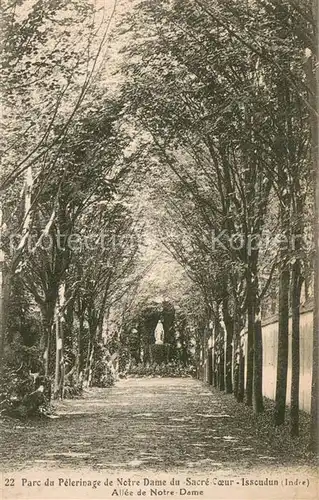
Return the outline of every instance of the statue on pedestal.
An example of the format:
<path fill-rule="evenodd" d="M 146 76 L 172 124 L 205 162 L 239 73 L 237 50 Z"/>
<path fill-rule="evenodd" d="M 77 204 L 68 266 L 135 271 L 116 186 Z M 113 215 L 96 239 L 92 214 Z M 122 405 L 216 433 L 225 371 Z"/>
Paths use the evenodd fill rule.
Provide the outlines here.
<path fill-rule="evenodd" d="M 155 329 L 155 335 L 154 333 L 155 339 L 155 344 L 158 345 L 162 345 L 164 342 L 164 330 L 163 325 L 161 320 L 159 320 Z"/>

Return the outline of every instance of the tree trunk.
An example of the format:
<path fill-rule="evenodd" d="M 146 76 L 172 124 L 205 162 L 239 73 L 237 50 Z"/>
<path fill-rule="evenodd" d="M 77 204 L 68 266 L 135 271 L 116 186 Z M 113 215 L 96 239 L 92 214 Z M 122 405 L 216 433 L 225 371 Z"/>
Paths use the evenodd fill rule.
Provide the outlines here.
<path fill-rule="evenodd" d="M 95 348 L 95 344 L 93 343 L 91 347 L 91 349 L 88 366 L 87 381 L 87 387 L 91 387 L 92 386 L 93 372 L 93 364 Z"/>
<path fill-rule="evenodd" d="M 313 343 L 313 350 L 312 354 L 313 358 L 312 367 L 312 376 L 311 399 L 311 416 L 309 449 L 315 453 L 318 453 L 319 449 L 318 422 L 319 398 L 318 400 L 319 383 L 318 385 L 319 371 L 318 367 L 319 359 L 319 344 L 318 340 L 319 324 L 319 279 L 318 275 L 319 271 L 319 252 L 317 248 L 316 254 L 315 277 L 314 285 L 315 287 L 314 314 Z M 319 231 L 317 229 L 317 239 L 318 240 L 318 235 Z M 319 214 L 317 210 L 317 218 Z M 319 244 L 317 240 L 317 246 Z"/>
<path fill-rule="evenodd" d="M 61 361 L 62 341 L 60 331 L 61 325 L 58 311 L 56 309 L 55 318 L 55 331 L 56 347 L 55 370 L 54 387 L 54 391 L 53 395 L 54 399 L 58 399 L 59 395 L 60 377 L 60 365 Z"/>
<path fill-rule="evenodd" d="M 292 364 L 291 387 L 290 431 L 292 436 L 299 436 L 299 394 L 300 372 L 300 300 L 302 280 L 301 279 L 301 269 L 300 260 L 297 259 L 292 268 L 292 292 L 291 296 L 292 310 L 292 335 L 291 354 Z"/>
<path fill-rule="evenodd" d="M 0 364 L 1 376 L 3 369 L 4 342 L 6 326 L 6 322 L 4 318 L 5 308 L 5 279 L 4 262 L 2 259 L 0 262 Z"/>
<path fill-rule="evenodd" d="M 214 366 L 213 373 L 213 387 L 217 388 L 218 386 L 218 359 L 216 351 L 216 347 L 214 350 L 213 357 L 213 368 Z"/>
<path fill-rule="evenodd" d="M 46 304 L 41 308 L 42 316 L 42 331 L 43 329 L 42 337 L 43 359 L 44 373 L 46 377 L 49 377 L 50 373 L 51 344 L 51 339 L 54 320 L 54 311 L 51 304 Z"/>
<path fill-rule="evenodd" d="M 212 384 L 215 389 L 218 385 L 217 376 L 217 347 L 216 340 L 217 336 L 216 327 L 216 322 L 214 322 L 213 332 L 212 347 L 212 375 L 213 377 Z"/>
<path fill-rule="evenodd" d="M 214 384 L 213 383 L 213 370 L 212 357 L 213 355 L 212 348 L 208 348 L 207 355 L 207 383 L 210 385 Z"/>
<path fill-rule="evenodd" d="M 92 377 L 94 357 L 95 350 L 97 339 L 97 332 L 98 328 L 99 320 L 97 313 L 93 306 L 89 312 L 88 318 L 89 328 L 89 343 L 87 357 L 85 372 L 86 384 L 89 388 L 92 381 Z"/>
<path fill-rule="evenodd" d="M 319 446 L 319 441 L 318 430 L 319 424 L 318 419 L 319 401 L 318 397 L 319 387 L 318 381 L 319 377 L 319 371 L 318 367 L 319 359 L 319 344 L 318 340 L 319 330 L 319 187 L 318 134 L 318 116 L 319 78 L 318 57 L 319 41 L 318 34 L 319 4 L 318 0 L 312 0 L 312 9 L 315 29 L 314 36 L 314 40 L 315 54 L 312 55 L 307 62 L 306 67 L 307 84 L 310 90 L 309 95 L 309 99 L 311 107 L 310 119 L 311 133 L 311 142 L 313 173 L 314 199 L 314 242 L 315 246 L 314 265 L 314 306 L 313 329 L 312 374 L 311 401 L 311 414 L 310 437 L 309 449 L 318 454 Z"/>
<path fill-rule="evenodd" d="M 75 338 L 73 334 L 74 316 L 74 301 L 69 301 L 66 307 L 66 311 L 63 315 L 64 329 L 63 327 L 64 346 L 64 350 L 67 350 L 71 354 L 75 353 L 76 347 L 76 343 Z M 74 360 L 72 356 L 71 362 L 74 366 Z"/>
<path fill-rule="evenodd" d="M 4 354 L 6 333 L 7 323 L 8 301 L 10 291 L 9 290 L 9 279 L 4 260 L 1 261 L 2 256 L 0 255 L 0 378 L 3 374 L 4 358 Z M 1 249 L 0 253 L 1 254 Z"/>
<path fill-rule="evenodd" d="M 233 391 L 232 370 L 232 357 L 233 359 L 232 352 L 232 333 L 227 332 L 226 335 L 226 341 L 225 362 L 225 372 L 226 370 L 225 379 L 225 389 L 226 393 L 232 393 Z"/>
<path fill-rule="evenodd" d="M 225 387 L 226 393 L 232 393 L 233 391 L 232 375 L 233 357 L 233 348 L 232 344 L 234 335 L 234 325 L 232 316 L 229 314 L 228 305 L 228 301 L 224 301 L 223 306 L 223 317 L 225 325 L 226 331 L 225 361 Z"/>
<path fill-rule="evenodd" d="M 234 368 L 233 366 L 234 379 L 234 397 L 238 402 L 242 402 L 244 398 L 244 376 L 243 355 L 241 343 L 241 330 L 243 325 L 236 305 L 233 320 L 234 341 L 233 360 Z"/>
<path fill-rule="evenodd" d="M 236 400 L 238 400 L 239 379 L 239 366 L 238 359 L 236 360 L 234 364 L 233 375 L 233 393 Z M 234 359 L 236 359 L 236 356 L 234 356 Z"/>
<path fill-rule="evenodd" d="M 56 344 L 55 376 L 54 387 L 54 397 L 55 399 L 63 397 L 64 381 L 64 351 L 63 318 L 63 310 L 65 299 L 64 292 L 65 294 L 65 285 L 61 284 L 59 288 L 58 301 L 56 306 L 55 315 L 55 322 Z"/>
<path fill-rule="evenodd" d="M 278 426 L 283 424 L 285 420 L 287 385 L 288 357 L 289 313 L 289 290 L 290 274 L 288 266 L 285 259 L 285 252 L 282 256 L 279 286 L 279 312 L 278 335 L 277 371 L 276 384 L 275 425 Z"/>
<path fill-rule="evenodd" d="M 245 359 L 242 346 L 240 344 L 239 357 L 239 381 L 237 399 L 238 402 L 242 402 L 244 401 L 245 391 Z"/>
<path fill-rule="evenodd" d="M 3 364 L 4 352 L 5 340 L 6 328 L 7 320 L 6 322 L 7 300 L 7 273 L 4 253 L 0 247 L 0 369 L 1 371 L 0 376 L 2 376 L 3 370 Z M 2 238 L 3 218 L 3 212 L 1 204 L 0 207 L 0 242 Z"/>
<path fill-rule="evenodd" d="M 223 329 L 220 324 L 219 329 L 220 327 L 219 340 L 219 356 L 220 360 L 219 365 L 219 387 L 220 391 L 225 391 L 225 334 Z"/>
<path fill-rule="evenodd" d="M 77 340 L 76 363 L 76 377 L 78 384 L 80 381 L 81 373 L 83 373 L 84 367 L 84 341 L 83 343 L 84 337 L 84 313 L 81 309 L 78 313 L 78 317 L 79 325 L 77 335 Z"/>
<path fill-rule="evenodd" d="M 248 345 L 247 352 L 246 377 L 246 399 L 245 401 L 247 406 L 252 406 L 253 398 L 253 377 L 254 355 L 254 322 L 253 305 L 250 296 L 248 299 L 248 312 L 247 310 L 248 315 L 247 340 Z"/>
<path fill-rule="evenodd" d="M 89 339 L 88 345 L 87 347 L 86 360 L 85 365 L 83 378 L 85 387 L 86 386 L 88 386 L 88 378 L 90 359 L 92 346 L 92 342 L 90 338 Z"/>
<path fill-rule="evenodd" d="M 255 413 L 261 413 L 264 409 L 262 387 L 263 365 L 263 355 L 262 334 L 261 319 L 260 310 L 259 306 L 255 305 L 254 312 L 254 362 L 253 385 L 253 408 Z"/>
<path fill-rule="evenodd" d="M 233 359 L 233 393 L 236 400 L 238 400 L 239 382 L 239 356 L 240 342 L 238 328 L 236 328 L 236 314 L 234 317 L 234 326 L 233 324 L 234 332 L 234 338 Z"/>
<path fill-rule="evenodd" d="M 263 411 L 262 377 L 263 363 L 262 336 L 260 311 L 260 307 L 258 295 L 258 284 L 257 271 L 253 262 L 254 267 L 247 279 L 247 302 L 248 328 L 247 336 L 248 346 L 247 361 L 246 384 L 246 404 L 249 406 L 253 406 L 254 413 L 259 413 Z"/>
<path fill-rule="evenodd" d="M 31 215 L 33 179 L 32 167 L 30 165 L 26 170 L 24 176 L 24 217 L 22 223 L 22 232 L 21 239 L 15 253 L 11 261 L 11 266 L 7 265 L 4 252 L 0 246 L 0 376 L 2 375 L 3 365 L 3 359 L 5 344 L 5 338 L 7 326 L 7 319 L 10 291 L 11 277 L 14 273 L 18 264 L 21 251 L 25 245 L 30 231 L 31 219 Z M 4 226 L 4 213 L 3 204 L 0 202 L 0 244 L 2 241 L 2 233 Z"/>

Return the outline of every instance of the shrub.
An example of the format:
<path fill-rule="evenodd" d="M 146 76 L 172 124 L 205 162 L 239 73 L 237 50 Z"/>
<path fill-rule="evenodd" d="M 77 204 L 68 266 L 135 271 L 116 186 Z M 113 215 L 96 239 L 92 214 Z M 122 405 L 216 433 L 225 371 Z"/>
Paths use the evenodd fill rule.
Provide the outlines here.
<path fill-rule="evenodd" d="M 174 362 L 164 363 L 159 364 L 155 363 L 148 365 L 143 365 L 141 362 L 140 364 L 131 366 L 126 373 L 128 376 L 143 377 L 187 377 L 194 376 L 194 370 L 192 366 L 185 366 L 180 363 Z"/>
<path fill-rule="evenodd" d="M 43 377 L 32 377 L 24 368 L 17 369 L 7 367 L 0 381 L 0 414 L 20 418 L 24 418 L 38 416 L 49 413 L 50 409 L 51 381 Z"/>
<path fill-rule="evenodd" d="M 110 387 L 114 385 L 115 381 L 115 376 L 112 363 L 111 358 L 109 351 L 106 347 L 101 344 L 98 344 L 96 352 L 96 359 L 93 374 L 92 385 L 96 387 Z"/>
<path fill-rule="evenodd" d="M 70 385 L 68 384 L 64 386 L 63 394 L 64 398 L 70 399 L 75 398 L 81 396 L 83 392 L 83 388 L 82 383 L 77 383 Z"/>

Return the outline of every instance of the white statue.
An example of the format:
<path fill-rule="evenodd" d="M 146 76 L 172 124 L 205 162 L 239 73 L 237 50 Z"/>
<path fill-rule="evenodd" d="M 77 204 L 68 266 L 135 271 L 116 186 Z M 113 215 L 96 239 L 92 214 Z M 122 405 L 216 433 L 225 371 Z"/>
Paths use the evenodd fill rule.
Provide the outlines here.
<path fill-rule="evenodd" d="M 161 320 L 159 320 L 156 327 L 155 332 L 155 344 L 158 345 L 162 345 L 164 341 L 164 330 L 163 325 Z"/>

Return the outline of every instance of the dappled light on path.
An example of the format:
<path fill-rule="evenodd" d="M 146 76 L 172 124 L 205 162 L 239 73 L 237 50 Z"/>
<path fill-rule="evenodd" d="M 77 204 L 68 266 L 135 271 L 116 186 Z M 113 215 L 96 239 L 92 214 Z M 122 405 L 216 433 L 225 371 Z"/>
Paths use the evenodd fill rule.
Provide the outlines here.
<path fill-rule="evenodd" d="M 59 418 L 54 420 L 28 421 L 24 423 L 12 420 L 4 422 L 2 454 L 5 469 L 16 468 L 24 469 L 36 466 L 47 468 L 74 468 L 87 467 L 100 470 L 144 470 L 177 471 L 248 468 L 267 464 L 282 465 L 293 458 L 285 456 L 285 450 L 272 450 L 269 444 L 263 443 L 255 432 L 253 422 L 246 409 L 236 403 L 234 399 L 219 392 L 212 392 L 201 383 L 192 379 L 146 378 L 121 380 L 114 387 L 106 389 L 92 389 L 85 392 L 82 399 L 65 400 L 57 403 L 56 408 Z"/>

